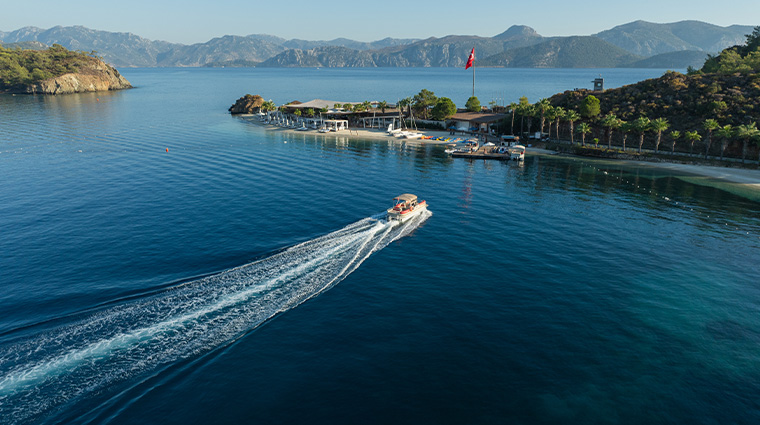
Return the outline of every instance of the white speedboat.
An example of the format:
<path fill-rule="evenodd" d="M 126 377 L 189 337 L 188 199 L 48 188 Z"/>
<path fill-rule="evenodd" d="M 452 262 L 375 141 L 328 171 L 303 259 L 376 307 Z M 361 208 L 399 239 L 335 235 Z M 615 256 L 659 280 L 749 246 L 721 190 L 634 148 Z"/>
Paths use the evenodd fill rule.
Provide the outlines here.
<path fill-rule="evenodd" d="M 387 134 L 393 136 L 394 136 L 397 134 L 402 132 L 404 130 L 400 129 L 394 129 L 392 123 L 388 125 Z"/>
<path fill-rule="evenodd" d="M 417 196 L 412 194 L 403 194 L 394 198 L 394 205 L 387 210 L 387 218 L 389 222 L 392 221 L 403 222 L 427 210 L 427 203 L 423 200 L 418 202 Z"/>
<path fill-rule="evenodd" d="M 423 137 L 422 133 L 408 132 L 403 136 L 403 138 L 408 139 L 418 139 Z"/>
<path fill-rule="evenodd" d="M 508 148 L 508 150 L 510 154 L 510 159 L 512 160 L 523 161 L 524 159 L 525 151 L 526 149 L 524 145 L 521 145 L 517 144 L 519 145 L 514 145 Z"/>

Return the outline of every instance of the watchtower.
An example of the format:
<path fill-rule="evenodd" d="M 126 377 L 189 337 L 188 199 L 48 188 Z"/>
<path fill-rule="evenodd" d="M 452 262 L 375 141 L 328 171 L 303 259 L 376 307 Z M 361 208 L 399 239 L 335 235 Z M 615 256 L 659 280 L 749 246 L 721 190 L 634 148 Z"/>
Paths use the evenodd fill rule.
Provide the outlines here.
<path fill-rule="evenodd" d="M 594 87 L 593 91 L 604 91 L 604 79 L 600 76 L 594 80 L 593 81 Z"/>

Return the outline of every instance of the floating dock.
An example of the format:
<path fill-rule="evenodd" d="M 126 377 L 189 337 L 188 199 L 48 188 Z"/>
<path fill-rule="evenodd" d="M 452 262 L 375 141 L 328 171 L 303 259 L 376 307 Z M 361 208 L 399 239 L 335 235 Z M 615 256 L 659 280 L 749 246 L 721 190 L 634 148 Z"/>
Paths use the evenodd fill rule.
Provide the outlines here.
<path fill-rule="evenodd" d="M 507 161 L 510 160 L 510 154 L 506 153 L 505 154 L 493 153 L 487 153 L 479 151 L 474 152 L 455 152 L 451 154 L 452 157 L 457 158 L 483 159 L 488 159 L 503 160 Z"/>
<path fill-rule="evenodd" d="M 479 146 L 478 149 L 472 152 L 452 152 L 451 156 L 455 158 L 485 159 L 499 160 L 508 161 L 511 159 L 511 155 L 509 152 L 501 153 L 496 153 L 494 147 L 490 146 Z"/>

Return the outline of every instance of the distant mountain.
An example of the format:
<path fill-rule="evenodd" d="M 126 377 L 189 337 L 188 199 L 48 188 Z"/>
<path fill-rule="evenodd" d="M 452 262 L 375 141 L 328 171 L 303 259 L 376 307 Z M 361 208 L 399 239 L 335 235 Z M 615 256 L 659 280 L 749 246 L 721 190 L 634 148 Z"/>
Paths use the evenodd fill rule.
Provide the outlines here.
<path fill-rule="evenodd" d="M 496 66 L 524 68 L 609 68 L 618 67 L 642 59 L 642 58 L 593 36 L 575 36 L 554 39 L 530 46 L 511 49 L 475 62 L 479 66 Z"/>
<path fill-rule="evenodd" d="M 16 48 L 27 50 L 44 50 L 50 47 L 40 42 L 34 41 L 23 41 L 25 42 L 5 43 L 0 42 L 0 46 L 11 49 Z"/>
<path fill-rule="evenodd" d="M 371 54 L 365 51 L 360 51 L 343 47 L 339 47 L 330 46 L 306 50 L 296 49 L 290 49 L 260 64 L 261 67 L 373 67 L 377 66 Z"/>
<path fill-rule="evenodd" d="M 496 37 L 462 36 L 452 35 L 441 38 L 432 37 L 409 45 L 382 49 L 376 52 L 376 60 L 379 66 L 422 67 L 457 67 L 464 66 L 472 48 L 475 48 L 475 58 L 485 58 L 513 48 L 533 45 L 545 40 L 529 27 L 513 27 Z"/>
<path fill-rule="evenodd" d="M 184 66 L 197 67 L 216 62 L 218 63 L 242 61 L 255 62 L 260 62 L 284 51 L 285 47 L 249 37 L 227 35 L 219 38 L 215 38 L 205 43 L 200 43 L 187 46 L 176 47 L 158 55 L 156 61 L 156 66 Z"/>
<path fill-rule="evenodd" d="M 5 34 L 2 41 L 6 43 L 28 41 L 37 41 L 49 46 L 53 44 L 59 44 L 70 50 L 95 51 L 107 61 L 115 66 L 157 66 L 157 56 L 170 50 L 183 47 L 183 45 L 170 43 L 162 41 L 153 41 L 145 39 L 130 33 L 117 33 L 93 30 L 80 26 L 67 27 L 57 26 L 47 30 L 34 27 L 26 27 Z"/>
<path fill-rule="evenodd" d="M 448 36 L 441 38 L 433 37 L 407 45 L 396 46 L 373 50 L 362 50 L 333 47 L 320 47 L 312 49 L 294 49 L 288 50 L 260 64 L 260 66 L 299 67 L 334 67 L 338 66 L 357 67 L 456 67 L 465 65 L 470 51 L 474 47 L 478 57 L 490 56 L 515 46 L 522 46 L 540 42 L 543 38 L 531 29 L 526 37 L 521 35 L 522 30 L 502 39 L 471 36 Z"/>
<path fill-rule="evenodd" d="M 345 47 L 356 50 L 368 50 L 381 49 L 387 47 L 411 44 L 417 41 L 417 39 L 399 39 L 387 38 L 372 42 L 361 42 L 344 38 L 339 38 L 329 41 L 312 41 L 295 39 L 284 41 L 281 45 L 287 48 L 294 49 L 308 50 L 320 47 Z"/>
<path fill-rule="evenodd" d="M 650 56 L 674 51 L 689 50 L 701 51 L 716 53 L 727 47 L 744 43 L 746 39 L 745 35 L 752 32 L 753 27 L 736 25 L 722 27 L 698 21 L 683 21 L 672 23 L 660 24 L 643 21 L 635 21 L 595 34 L 595 36 L 637 55 Z"/>
<path fill-rule="evenodd" d="M 626 67 L 637 68 L 654 68 L 669 69 L 673 70 L 678 69 L 684 69 L 691 66 L 698 70 L 705 62 L 708 53 L 704 51 L 685 50 L 665 53 L 657 55 L 627 64 Z"/>
<path fill-rule="evenodd" d="M 693 64 L 698 55 L 694 52 L 716 53 L 726 46 L 743 43 L 753 28 L 748 26 L 721 27 L 697 21 L 687 21 L 665 24 L 636 21 L 587 37 L 543 37 L 529 26 L 515 25 L 492 38 L 469 35 L 451 35 L 439 38 L 433 37 L 424 40 L 387 38 L 371 42 L 363 42 L 342 38 L 327 41 L 291 40 L 264 34 L 241 36 L 228 35 L 192 45 L 147 40 L 131 33 L 116 33 L 94 30 L 79 26 L 44 29 L 27 27 L 10 32 L 0 32 L 0 41 L 4 43 L 36 42 L 46 46 L 58 43 L 71 50 L 94 51 L 108 62 L 118 67 L 137 66 L 143 67 L 164 66 L 276 66 L 295 67 L 299 66 L 408 67 L 463 67 L 471 49 L 475 47 L 476 63 L 486 66 L 567 67 L 650 66 L 681 68 Z M 666 53 L 682 51 L 693 52 L 653 58 L 649 62 L 642 59 Z"/>
<path fill-rule="evenodd" d="M 282 45 L 289 40 L 280 37 L 271 35 L 263 34 L 252 34 L 247 36 L 248 37 L 254 39 L 254 40 L 265 41 L 272 44 Z"/>
<path fill-rule="evenodd" d="M 502 40 L 528 39 L 531 38 L 542 38 L 533 28 L 527 26 L 521 25 L 514 25 L 502 33 L 497 35 L 492 38 Z"/>

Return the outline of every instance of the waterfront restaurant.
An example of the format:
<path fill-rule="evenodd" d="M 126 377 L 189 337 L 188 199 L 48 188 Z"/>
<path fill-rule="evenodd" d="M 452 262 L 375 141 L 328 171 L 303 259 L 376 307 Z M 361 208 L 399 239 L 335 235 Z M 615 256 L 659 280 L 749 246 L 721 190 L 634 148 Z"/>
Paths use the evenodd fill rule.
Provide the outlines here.
<path fill-rule="evenodd" d="M 458 131 L 471 133 L 488 134 L 489 132 L 489 126 L 495 124 L 508 117 L 506 114 L 492 113 L 468 112 L 458 112 L 449 119 L 448 128 L 454 127 Z"/>
<path fill-rule="evenodd" d="M 316 111 L 323 109 L 327 109 L 329 113 L 335 113 L 340 112 L 335 107 L 335 105 L 339 105 L 341 109 L 343 105 L 347 104 L 354 105 L 364 103 L 362 102 L 346 102 L 334 101 L 319 99 L 314 99 L 307 102 L 301 103 L 296 103 L 296 102 L 289 104 L 283 106 L 287 109 L 292 110 L 301 109 L 299 110 L 312 109 Z"/>

